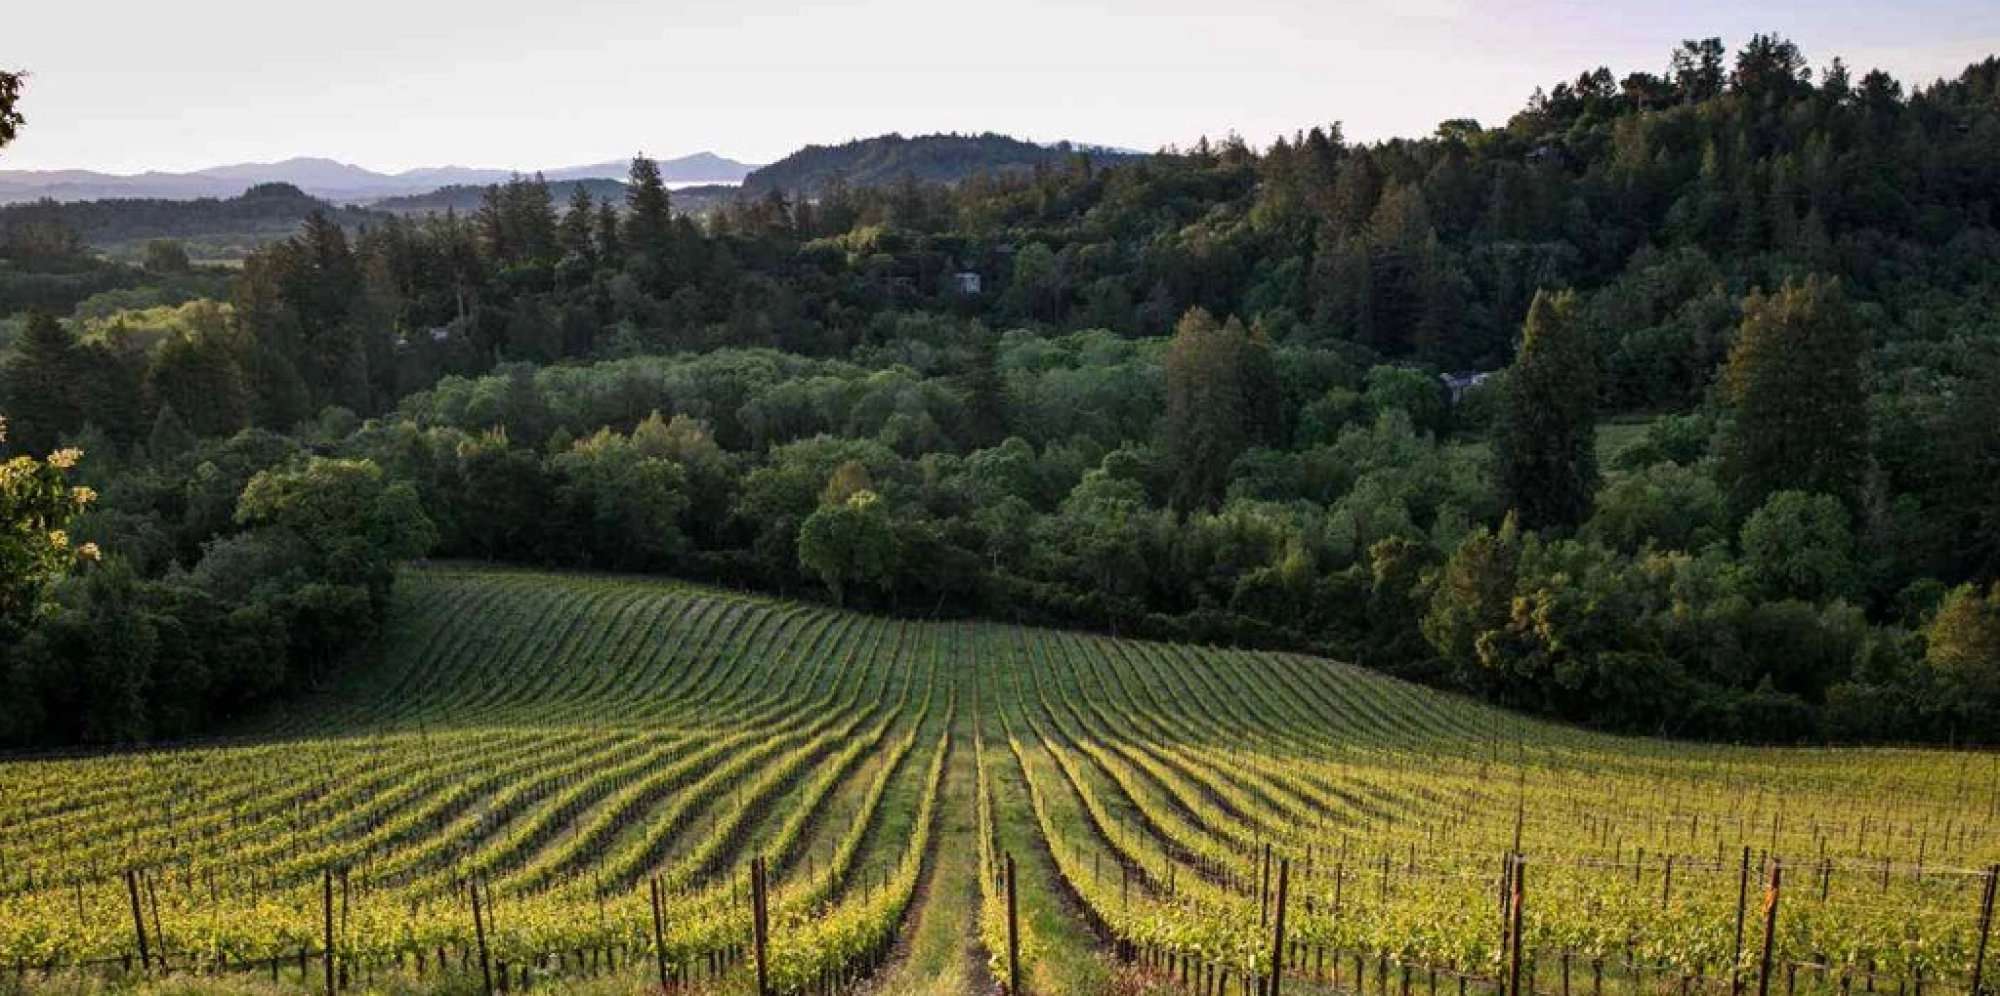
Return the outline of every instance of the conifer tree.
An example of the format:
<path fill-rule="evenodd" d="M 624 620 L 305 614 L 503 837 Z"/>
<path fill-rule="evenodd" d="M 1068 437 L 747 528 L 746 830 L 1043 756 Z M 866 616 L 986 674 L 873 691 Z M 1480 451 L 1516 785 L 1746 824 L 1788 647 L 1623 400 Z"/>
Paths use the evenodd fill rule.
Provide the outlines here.
<path fill-rule="evenodd" d="M 597 248 L 594 236 L 596 221 L 596 203 L 585 184 L 578 182 L 573 189 L 569 202 L 558 227 L 558 240 L 561 253 L 566 256 L 573 255 L 584 260 L 594 260 Z"/>
<path fill-rule="evenodd" d="M 1519 354 L 1507 378 L 1495 445 L 1501 491 L 1508 506 L 1518 512 L 1524 528 L 1573 527 L 1587 516 L 1598 476 L 1594 453 L 1596 374 L 1594 358 L 1577 314 L 1578 300 L 1574 292 L 1538 293 L 1530 306 Z"/>
<path fill-rule="evenodd" d="M 982 448 L 997 445 L 1006 437 L 1008 428 L 1005 382 L 999 367 L 998 336 L 976 322 L 967 334 L 967 360 L 959 381 L 966 398 L 965 413 L 967 443 Z"/>
<path fill-rule="evenodd" d="M 15 450 L 38 454 L 55 448 L 61 433 L 77 430 L 82 419 L 81 386 L 82 358 L 72 335 L 61 323 L 47 313 L 33 312 L 0 372 L 0 382 L 9 405 L 8 437 Z"/>
<path fill-rule="evenodd" d="M 1198 307 L 1185 313 L 1166 352 L 1166 443 L 1177 477 L 1172 497 L 1175 508 L 1182 511 L 1213 507 L 1223 495 L 1232 462 L 1251 444 L 1258 429 L 1256 414 L 1260 407 L 1253 393 L 1265 380 L 1268 361 L 1261 356 L 1265 346 L 1255 341 L 1237 318 L 1221 324 L 1207 311 Z"/>
<path fill-rule="evenodd" d="M 634 158 L 630 166 L 623 233 L 623 241 L 628 249 L 657 263 L 663 261 L 671 246 L 672 221 L 670 197 L 655 161 L 641 154 Z"/>
<path fill-rule="evenodd" d="M 1866 366 L 1871 336 L 1845 298 L 1838 281 L 1813 276 L 1800 283 L 1788 281 L 1776 295 L 1752 294 L 1744 303 L 1744 318 L 1723 374 L 1722 395 L 1731 408 L 1718 441 L 1719 472 L 1739 513 L 1758 507 L 1771 493 L 1786 489 L 1837 496 L 1852 511 L 1858 511 L 1869 462 Z"/>

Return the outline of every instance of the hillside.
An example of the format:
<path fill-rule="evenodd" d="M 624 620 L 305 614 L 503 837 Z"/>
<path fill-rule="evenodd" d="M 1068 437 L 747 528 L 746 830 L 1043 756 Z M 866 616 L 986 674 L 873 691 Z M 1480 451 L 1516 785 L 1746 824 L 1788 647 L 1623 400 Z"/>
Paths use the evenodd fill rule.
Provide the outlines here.
<path fill-rule="evenodd" d="M 0 406 L 14 453 L 90 452 L 69 477 L 100 496 L 70 528 L 133 569 L 132 593 L 85 571 L 16 602 L 24 635 L 7 659 L 0 742 L 30 747 L 177 738 L 310 683 L 369 643 L 390 569 L 329 548 L 313 503 L 276 502 L 267 521 L 232 515 L 253 479 L 381 492 L 387 524 L 351 521 L 350 540 L 402 536 L 383 564 L 425 554 L 536 566 L 670 574 L 894 612 L 918 611 L 1320 654 L 1578 725 L 1630 733 L 1760 743 L 1990 742 L 2000 731 L 2000 419 L 2000 252 L 1989 136 L 2000 133 L 2000 59 L 1923 88 L 1827 63 L 1824 73 L 1784 39 L 1758 35 L 1731 56 L 1716 38 L 1682 46 L 1671 77 L 1595 70 L 1548 87 L 1502 124 L 1451 120 L 1422 137 L 1360 144 L 1320 127 L 1257 148 L 1227 137 L 1107 166 L 737 200 L 697 225 L 675 217 L 665 181 L 585 218 L 526 180 L 503 187 L 474 224 L 377 226 L 343 239 L 328 230 L 266 246 L 216 298 L 238 305 L 225 323 L 178 314 L 192 288 L 157 286 L 175 266 L 111 273 L 62 253 L 0 260 L 0 305 L 67 312 L 0 318 Z M 172 641 L 228 625 L 264 667 L 244 670 L 233 641 Z M 327 619 L 321 584 L 356 599 L 353 612 Z"/>
<path fill-rule="evenodd" d="M 439 566 L 407 571 L 398 586 L 385 661 L 341 689 L 242 728 L 244 742 L 128 756 L 0 763 L 0 824 L 11 843 L 0 876 L 0 960 L 45 965 L 134 954 L 123 869 L 134 867 L 152 904 L 150 951 L 169 967 L 218 951 L 232 969 L 316 959 L 323 889 L 340 888 L 340 970 L 374 978 L 476 966 L 464 882 L 482 882 L 492 961 L 543 977 L 619 970 L 633 987 L 655 974 L 743 985 L 750 923 L 739 874 L 754 854 L 770 862 L 772 987 L 786 993 L 882 964 L 904 923 L 956 924 L 960 960 L 1005 945 L 994 867 L 1001 849 L 1017 860 L 1034 992 L 1091 992 L 1104 985 L 1099 938 L 1119 940 L 1157 971 L 1266 972 L 1272 855 L 1292 861 L 1288 974 L 1306 984 L 1393 950 L 1402 969 L 1493 984 L 1497 857 L 1515 846 L 1527 855 L 1533 953 L 1544 966 L 1600 958 L 1601 984 L 1622 993 L 1669 969 L 1727 985 L 1727 942 L 1751 850 L 1800 862 L 1773 955 L 1815 985 L 1822 951 L 1871 967 L 1870 984 L 1897 990 L 1918 970 L 1946 991 L 1969 969 L 1978 868 L 2000 856 L 1987 760 L 1966 794 L 1967 757 L 1925 752 L 1744 750 L 1622 740 L 1535 722 L 1323 659 L 1105 638 L 995 624 L 902 622 L 673 583 Z M 1910 942 L 1930 952 L 1921 963 L 1896 956 Z"/>
<path fill-rule="evenodd" d="M 711 152 L 701 152 L 686 156 L 659 160 L 658 164 L 664 182 L 677 185 L 737 185 L 750 173 L 760 167 L 717 155 Z M 631 160 L 621 159 L 586 165 L 542 171 L 549 181 L 584 179 L 624 179 L 627 175 Z"/>
<path fill-rule="evenodd" d="M 385 217 L 367 210 L 337 206 L 286 183 L 266 183 L 229 198 L 165 199 L 115 199 L 67 202 L 45 201 L 0 206 L 0 245 L 8 241 L 10 231 L 35 229 L 52 225 L 68 229 L 92 249 L 117 258 L 138 259 L 147 241 L 164 238 L 184 242 L 193 258 L 207 260 L 238 260 L 260 245 L 296 235 L 306 217 L 318 211 L 349 230 Z"/>
<path fill-rule="evenodd" d="M 910 137 L 894 134 L 852 141 L 834 146 L 809 146 L 749 174 L 743 184 L 746 193 L 754 196 L 777 190 L 817 194 L 836 182 L 854 188 L 886 187 L 909 180 L 927 183 L 955 183 L 980 175 L 1016 174 L 1064 162 L 1081 153 L 1099 161 L 1131 158 L 1131 154 L 1094 148 L 1086 153 L 1066 142 L 1047 147 L 991 133 L 976 135 L 941 134 Z"/>

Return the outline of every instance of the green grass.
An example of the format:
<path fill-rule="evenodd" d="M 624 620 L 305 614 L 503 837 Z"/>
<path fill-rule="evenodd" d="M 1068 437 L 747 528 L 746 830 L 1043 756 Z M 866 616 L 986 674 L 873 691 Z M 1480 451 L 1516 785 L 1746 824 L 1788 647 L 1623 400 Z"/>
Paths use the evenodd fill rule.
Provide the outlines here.
<path fill-rule="evenodd" d="M 705 989 L 745 991 L 746 864 L 765 855 L 774 885 L 773 955 L 782 979 L 833 977 L 884 994 L 988 993 L 974 740 L 982 741 L 995 847 L 1016 857 L 1032 994 L 1089 994 L 1156 990 L 1185 955 L 1200 973 L 1267 973 L 1262 848 L 1294 863 L 1291 938 L 1304 945 L 1287 991 L 1310 992 L 1325 951 L 1468 975 L 1476 996 L 1488 994 L 1499 959 L 1493 906 L 1500 856 L 1520 840 L 1535 897 L 1524 914 L 1541 965 L 1605 952 L 1607 993 L 1638 993 L 1672 966 L 1726 985 L 1743 849 L 1790 865 L 1778 956 L 1804 965 L 1797 986 L 1837 990 L 1839 965 L 1875 963 L 1878 992 L 1916 981 L 1948 991 L 1968 974 L 1982 870 L 2000 857 L 2000 757 L 1938 751 L 1745 749 L 1609 737 L 1534 721 L 1319 658 L 1146 643 L 993 624 L 893 621 L 670 582 L 440 566 L 404 574 L 381 666 L 243 729 L 244 741 L 128 755 L 0 763 L 0 968 L 128 957 L 137 949 L 125 871 L 143 884 L 149 947 L 168 951 L 169 978 L 145 982 L 117 970 L 0 973 L 0 983 L 36 992 L 304 990 L 317 975 L 325 869 L 347 868 L 346 912 L 334 946 L 361 991 L 470 990 L 456 964 L 473 945 L 466 880 L 477 877 L 493 903 L 492 954 L 553 992 L 638 992 L 656 973 L 648 882 L 665 884 L 664 953 L 677 977 Z M 1112 942 L 1135 946 L 1152 968 L 1122 966 Z M 216 981 L 190 974 L 221 956 L 235 972 Z"/>
<path fill-rule="evenodd" d="M 1650 426 L 1658 420 L 1658 416 L 1636 415 L 1617 415 L 1602 420 L 1598 423 L 1595 441 L 1595 455 L 1600 469 L 1609 468 L 1623 451 L 1643 439 Z"/>
<path fill-rule="evenodd" d="M 975 716 L 967 712 L 957 720 L 954 731 L 955 745 L 947 770 L 938 846 L 931 854 L 923 887 L 926 899 L 905 932 L 905 947 L 895 965 L 868 990 L 879 996 L 938 996 L 991 991 L 994 983 L 985 970 L 985 959 L 976 942 L 979 890 L 974 795 L 976 774 L 969 740 Z"/>

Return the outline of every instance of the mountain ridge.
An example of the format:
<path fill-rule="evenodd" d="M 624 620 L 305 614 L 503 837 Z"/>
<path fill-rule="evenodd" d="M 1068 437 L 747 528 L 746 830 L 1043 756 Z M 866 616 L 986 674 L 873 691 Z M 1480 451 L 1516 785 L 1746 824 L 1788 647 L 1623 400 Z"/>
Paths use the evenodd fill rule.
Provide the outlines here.
<path fill-rule="evenodd" d="M 751 172 L 742 183 L 745 195 L 758 196 L 777 190 L 813 196 L 832 186 L 881 187 L 907 181 L 956 183 L 982 175 L 991 176 L 1057 166 L 1077 156 L 1115 161 L 1144 155 L 1068 141 L 1040 144 L 992 132 L 974 134 L 940 133 L 913 136 L 891 133 L 829 145 L 810 144 L 778 161 Z"/>
<path fill-rule="evenodd" d="M 457 166 L 423 167 L 397 172 L 382 172 L 324 157 L 300 156 L 274 162 L 224 164 L 186 172 L 148 171 L 131 175 L 86 170 L 0 170 L 0 204 L 37 200 L 78 201 L 108 199 L 171 199 L 228 198 L 241 194 L 247 187 L 270 182 L 290 183 L 311 196 L 340 203 L 357 203 L 384 198 L 421 194 L 452 185 L 482 186 L 536 171 Z M 659 161 L 664 180 L 677 184 L 739 182 L 757 167 L 705 151 Z M 609 161 L 540 171 L 550 180 L 623 179 L 630 162 Z"/>

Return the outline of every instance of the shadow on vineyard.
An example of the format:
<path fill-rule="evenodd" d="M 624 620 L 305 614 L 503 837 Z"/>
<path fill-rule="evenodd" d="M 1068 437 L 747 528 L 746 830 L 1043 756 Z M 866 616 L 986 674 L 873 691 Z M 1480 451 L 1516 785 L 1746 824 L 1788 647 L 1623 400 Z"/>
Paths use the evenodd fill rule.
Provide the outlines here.
<path fill-rule="evenodd" d="M 248 741 L 112 756 L 0 763 L 0 991 L 34 993 L 562 992 L 723 991 L 799 993 L 991 989 L 1018 977 L 1027 992 L 1357 993 L 1361 996 L 1698 996 L 1969 993 L 1988 985 L 2000 758 L 1942 751 L 1748 749 L 1621 739 L 1538 722 L 1326 660 L 984 624 L 898 621 L 672 583 L 457 567 L 409 569 L 398 582 L 385 661 L 344 687 L 246 729 Z"/>

